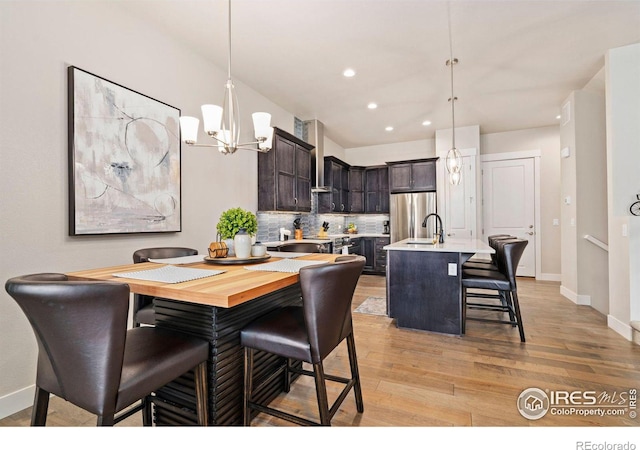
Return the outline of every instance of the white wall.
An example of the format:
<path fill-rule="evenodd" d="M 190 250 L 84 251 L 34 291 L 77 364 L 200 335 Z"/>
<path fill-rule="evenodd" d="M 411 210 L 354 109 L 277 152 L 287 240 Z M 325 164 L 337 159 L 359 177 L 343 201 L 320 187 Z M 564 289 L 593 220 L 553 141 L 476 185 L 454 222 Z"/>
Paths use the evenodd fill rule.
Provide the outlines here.
<path fill-rule="evenodd" d="M 640 193 L 640 177 L 637 172 L 640 165 L 640 67 L 640 43 L 610 50 L 606 55 L 606 84 L 608 211 L 609 265 L 609 326 L 628 339 L 631 339 L 630 320 L 640 320 L 640 217 L 630 216 L 629 207 L 636 199 L 636 195 Z"/>
<path fill-rule="evenodd" d="M 65 272 L 96 267 L 129 263 L 135 249 L 150 246 L 181 245 L 194 247 L 203 252 L 215 237 L 215 226 L 221 211 L 237 205 L 252 210 L 257 208 L 257 160 L 254 152 L 241 152 L 228 156 L 221 155 L 216 150 L 184 147 L 182 151 L 182 194 L 183 232 L 167 234 L 89 237 L 68 237 L 67 164 L 67 65 L 73 65 L 181 109 L 184 115 L 199 115 L 200 103 L 221 102 L 227 69 L 212 66 L 188 49 L 165 37 L 162 32 L 123 12 L 117 2 L 46 2 L 2 1 L 0 5 L 0 183 L 0 277 L 4 280 L 17 275 L 46 271 Z M 36 343 L 28 323 L 12 299 L 2 290 L 0 294 L 0 418 L 31 405 L 33 398 L 31 387 L 35 381 Z M 289 131 L 293 130 L 293 116 L 235 80 L 244 114 L 242 127 L 250 139 L 252 130 L 250 113 L 257 110 L 272 112 L 274 125 Z"/>
<path fill-rule="evenodd" d="M 607 232 L 607 187 L 606 164 L 606 129 L 604 93 L 590 89 L 573 92 L 563 104 L 562 110 L 568 112 L 561 125 L 561 147 L 568 150 L 569 156 L 561 159 L 562 189 L 562 198 L 568 197 L 572 200 L 568 204 L 561 202 L 562 215 L 561 219 L 562 279 L 561 293 L 577 303 L 590 305 L 603 314 L 607 315 L 609 310 L 608 273 L 608 252 L 583 239 L 585 235 L 590 235 L 606 243 L 608 239 Z"/>
<path fill-rule="evenodd" d="M 435 140 L 420 140 L 400 143 L 379 145 L 345 149 L 345 161 L 351 165 L 364 166 L 369 166 L 382 165 L 389 161 L 399 161 L 435 157 Z"/>

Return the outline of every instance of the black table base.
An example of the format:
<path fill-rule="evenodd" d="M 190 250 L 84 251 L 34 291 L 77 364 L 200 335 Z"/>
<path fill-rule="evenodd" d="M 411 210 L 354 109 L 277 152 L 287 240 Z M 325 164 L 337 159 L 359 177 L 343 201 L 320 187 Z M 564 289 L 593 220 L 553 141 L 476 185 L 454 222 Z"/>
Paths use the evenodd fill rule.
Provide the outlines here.
<path fill-rule="evenodd" d="M 243 350 L 240 344 L 240 330 L 250 322 L 274 309 L 291 305 L 301 305 L 301 293 L 299 283 L 230 308 L 225 308 L 187 303 L 168 299 L 154 299 L 154 306 L 156 313 L 156 326 L 185 332 L 210 341 L 210 354 L 208 368 L 209 410 L 209 425 L 241 425 L 243 421 Z M 195 391 L 193 374 L 190 373 L 164 387 L 156 393 L 154 416 L 156 425 L 197 425 Z M 254 374 L 254 378 L 257 382 L 275 371 L 282 359 L 270 354 L 256 354 Z M 268 402 L 275 398 L 284 388 L 283 378 L 276 378 L 257 395 L 260 402 Z"/>

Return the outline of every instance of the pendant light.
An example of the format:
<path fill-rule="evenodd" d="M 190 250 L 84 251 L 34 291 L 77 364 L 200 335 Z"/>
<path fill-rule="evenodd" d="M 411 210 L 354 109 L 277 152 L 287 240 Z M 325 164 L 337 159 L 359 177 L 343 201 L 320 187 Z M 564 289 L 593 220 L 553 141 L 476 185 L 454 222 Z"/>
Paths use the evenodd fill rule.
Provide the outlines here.
<path fill-rule="evenodd" d="M 252 115 L 254 128 L 255 142 L 240 143 L 240 134 L 239 107 L 237 97 L 231 76 L 231 0 L 228 0 L 228 77 L 225 87 L 224 102 L 222 107 L 217 105 L 207 104 L 201 106 L 204 131 L 215 140 L 216 144 L 197 144 L 197 140 L 199 124 L 199 119 L 187 116 L 180 117 L 180 126 L 183 141 L 190 146 L 203 147 L 214 147 L 224 154 L 233 154 L 239 149 L 267 152 L 271 149 L 274 129 L 270 126 L 271 114 L 264 112 L 257 112 Z"/>
<path fill-rule="evenodd" d="M 452 130 L 452 144 L 445 157 L 445 166 L 449 175 L 449 182 L 453 185 L 459 185 L 461 178 L 462 160 L 462 156 L 460 152 L 456 147 L 455 138 L 455 103 L 458 99 L 454 93 L 454 66 L 458 63 L 458 59 L 453 57 L 451 27 L 450 3 L 448 6 L 449 33 L 450 55 L 450 59 L 446 61 L 446 65 L 450 68 L 451 97 L 449 99 L 451 106 Z"/>

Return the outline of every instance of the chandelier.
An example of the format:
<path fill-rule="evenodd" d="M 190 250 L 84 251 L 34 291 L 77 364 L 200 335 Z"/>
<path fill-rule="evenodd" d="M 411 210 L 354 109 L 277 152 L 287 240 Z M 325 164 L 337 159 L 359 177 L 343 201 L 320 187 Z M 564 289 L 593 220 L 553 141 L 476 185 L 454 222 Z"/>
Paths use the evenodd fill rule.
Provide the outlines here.
<path fill-rule="evenodd" d="M 458 63 L 458 59 L 453 58 L 451 31 L 450 9 L 449 11 L 449 33 L 450 55 L 450 59 L 446 61 L 446 64 L 450 69 L 451 97 L 449 99 L 451 106 L 452 128 L 452 146 L 448 151 L 445 158 L 445 164 L 449 177 L 450 184 L 456 185 L 460 184 L 462 163 L 462 156 L 460 152 L 456 147 L 455 140 L 455 103 L 458 99 L 454 94 L 454 65 Z"/>
<path fill-rule="evenodd" d="M 231 76 L 231 0 L 228 0 L 228 77 L 225 85 L 224 102 L 222 107 L 217 105 L 207 104 L 201 106 L 203 122 L 203 127 L 208 136 L 214 139 L 215 144 L 198 144 L 197 140 L 199 124 L 199 119 L 188 116 L 180 116 L 180 127 L 183 141 L 190 146 L 201 147 L 214 147 L 224 154 L 232 154 L 239 150 L 251 150 L 266 153 L 271 149 L 274 129 L 270 126 L 271 114 L 264 112 L 257 112 L 252 114 L 254 128 L 255 142 L 240 143 L 240 126 L 238 101 Z"/>

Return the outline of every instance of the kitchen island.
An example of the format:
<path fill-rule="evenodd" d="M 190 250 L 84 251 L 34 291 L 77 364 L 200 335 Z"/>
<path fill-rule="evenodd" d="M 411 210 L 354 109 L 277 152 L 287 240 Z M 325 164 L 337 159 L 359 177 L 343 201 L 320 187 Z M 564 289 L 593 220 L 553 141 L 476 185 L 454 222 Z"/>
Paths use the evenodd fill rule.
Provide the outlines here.
<path fill-rule="evenodd" d="M 493 249 L 478 239 L 450 239 L 442 243 L 433 244 L 431 239 L 419 238 L 400 240 L 383 248 L 387 251 L 386 285 L 387 299 L 387 310 L 389 317 L 396 319 L 396 325 L 400 328 L 414 329 L 456 335 L 462 335 L 462 297 L 461 274 L 462 264 L 475 254 L 487 254 L 494 253 Z"/>

